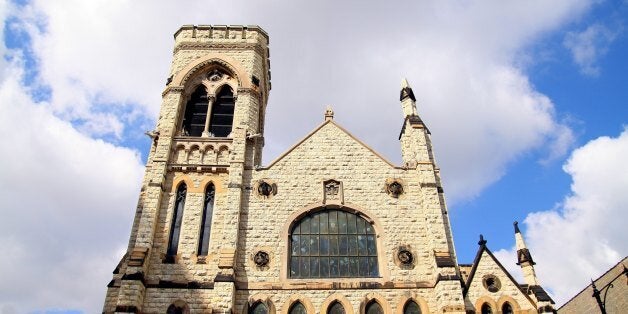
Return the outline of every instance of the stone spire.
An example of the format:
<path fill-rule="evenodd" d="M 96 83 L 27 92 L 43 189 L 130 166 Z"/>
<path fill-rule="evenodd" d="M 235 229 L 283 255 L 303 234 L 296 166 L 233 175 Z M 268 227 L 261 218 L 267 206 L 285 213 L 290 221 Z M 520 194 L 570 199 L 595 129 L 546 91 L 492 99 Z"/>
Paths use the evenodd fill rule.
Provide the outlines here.
<path fill-rule="evenodd" d="M 401 83 L 400 99 L 403 113 L 404 117 L 413 116 L 417 116 L 416 99 L 412 89 L 409 85 L 408 81 L 404 78 Z"/>
<path fill-rule="evenodd" d="M 525 243 L 517 222 L 515 220 L 514 224 L 517 255 L 517 263 L 522 269 L 526 283 L 531 286 L 539 285 L 539 284 L 534 268 L 535 263 Z"/>

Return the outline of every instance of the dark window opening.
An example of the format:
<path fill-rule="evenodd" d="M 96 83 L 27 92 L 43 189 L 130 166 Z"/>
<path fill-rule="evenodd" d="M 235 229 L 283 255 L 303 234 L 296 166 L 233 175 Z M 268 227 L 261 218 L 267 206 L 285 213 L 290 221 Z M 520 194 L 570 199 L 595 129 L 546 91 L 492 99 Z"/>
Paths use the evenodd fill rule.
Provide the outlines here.
<path fill-rule="evenodd" d="M 200 84 L 192 94 L 190 99 L 187 103 L 182 127 L 182 135 L 200 137 L 204 130 L 208 107 L 208 96 L 204 86 Z"/>
<path fill-rule="evenodd" d="M 502 309 L 502 313 L 505 314 L 513 314 L 514 312 L 512 306 L 507 302 L 503 304 Z"/>
<path fill-rule="evenodd" d="M 268 308 L 265 304 L 261 302 L 258 302 L 253 305 L 253 306 L 249 308 L 248 313 L 251 314 L 268 314 L 269 312 Z"/>
<path fill-rule="evenodd" d="M 378 264 L 376 242 L 376 237 L 373 226 L 359 215 L 338 210 L 324 210 L 304 217 L 293 226 L 290 233 L 289 277 L 294 278 L 328 278 L 351 277 L 378 277 Z"/>
<path fill-rule="evenodd" d="M 296 302 L 296 303 L 292 305 L 289 311 L 289 314 L 307 314 L 307 312 L 305 306 L 300 302 Z"/>
<path fill-rule="evenodd" d="M 210 131 L 215 137 L 226 137 L 231 133 L 233 121 L 234 109 L 235 103 L 232 88 L 225 84 L 217 95 L 211 110 Z"/>
<path fill-rule="evenodd" d="M 334 301 L 329 307 L 327 313 L 330 314 L 344 314 L 346 313 L 344 308 L 340 302 L 336 301 Z"/>
<path fill-rule="evenodd" d="M 169 314 L 186 314 L 185 307 L 180 306 L 176 306 L 173 304 L 171 304 L 168 308 L 166 313 Z"/>
<path fill-rule="evenodd" d="M 176 255 L 178 250 L 178 245 L 181 227 L 184 207 L 186 197 L 187 189 L 186 184 L 182 183 L 177 190 L 172 222 L 171 227 L 168 246 L 167 255 Z"/>
<path fill-rule="evenodd" d="M 198 250 L 198 255 L 205 256 L 208 254 L 209 242 L 210 238 L 213 210 L 215 194 L 215 189 L 214 185 L 210 183 L 207 187 L 205 192 L 203 212 L 201 224 L 201 228 L 200 232 Z"/>
<path fill-rule="evenodd" d="M 381 306 L 378 302 L 374 301 L 370 301 L 366 306 L 365 311 L 366 314 L 384 314 L 384 312 Z"/>
<path fill-rule="evenodd" d="M 405 304 L 403 312 L 405 314 L 421 314 L 421 311 L 419 305 L 415 302 L 411 300 Z"/>
<path fill-rule="evenodd" d="M 485 303 L 482 306 L 481 310 L 481 314 L 492 314 L 492 309 L 489 304 Z"/>

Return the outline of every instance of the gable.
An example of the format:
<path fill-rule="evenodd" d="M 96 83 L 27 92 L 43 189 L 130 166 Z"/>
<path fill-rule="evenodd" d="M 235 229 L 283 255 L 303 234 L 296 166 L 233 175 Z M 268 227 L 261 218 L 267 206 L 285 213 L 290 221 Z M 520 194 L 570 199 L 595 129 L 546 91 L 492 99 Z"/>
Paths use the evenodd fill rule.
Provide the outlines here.
<path fill-rule="evenodd" d="M 483 302 L 487 302 L 492 306 L 494 311 L 501 310 L 501 305 L 507 301 L 515 308 L 519 308 L 523 310 L 531 309 L 536 310 L 536 306 L 532 301 L 520 288 L 518 284 L 508 272 L 504 268 L 501 264 L 487 248 L 482 247 L 474 263 L 473 268 L 466 284 L 465 297 L 474 307 L 478 308 Z M 486 285 L 486 281 L 491 279 L 496 280 L 497 289 L 491 289 Z"/>
<path fill-rule="evenodd" d="M 298 160 L 300 164 L 315 167 L 319 166 L 338 165 L 349 165 L 358 163 L 375 167 L 396 168 L 393 164 L 367 145 L 362 142 L 332 120 L 327 120 L 304 138 L 272 162 L 266 169 L 283 167 L 287 164 L 293 164 Z"/>

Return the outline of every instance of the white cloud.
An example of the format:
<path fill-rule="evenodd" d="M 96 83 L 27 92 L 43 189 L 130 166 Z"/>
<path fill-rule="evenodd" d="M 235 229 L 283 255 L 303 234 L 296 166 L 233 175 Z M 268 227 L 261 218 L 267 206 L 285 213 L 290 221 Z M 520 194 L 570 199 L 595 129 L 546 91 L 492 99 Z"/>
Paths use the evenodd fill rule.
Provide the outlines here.
<path fill-rule="evenodd" d="M 625 223 L 628 218 L 628 167 L 626 160 L 628 153 L 628 127 L 617 138 L 600 137 L 575 150 L 563 168 L 572 178 L 571 192 L 556 209 L 528 214 L 525 223 L 527 230 L 525 234 L 527 243 L 537 264 L 536 269 L 542 284 L 553 292 L 557 303 L 562 304 L 587 285 L 590 279 L 595 279 L 628 253 L 628 236 L 625 231 Z M 500 251 L 499 256 L 504 261 L 514 261 L 514 248 L 509 251 Z M 514 273 L 520 273 L 514 263 L 504 263 Z"/>
<path fill-rule="evenodd" d="M 17 54 L 12 61 L 0 60 L 0 132 L 3 136 L 3 143 L 0 147 L 0 201 L 2 212 L 0 223 L 0 245 L 4 253 L 0 263 L 0 310 L 4 313 L 22 313 L 53 308 L 82 310 L 89 313 L 100 312 L 106 285 L 128 238 L 143 169 L 137 152 L 92 139 L 79 133 L 72 125 L 55 117 L 46 103 L 35 103 L 19 81 L 24 77 Z"/>
<path fill-rule="evenodd" d="M 580 68 L 581 73 L 591 76 L 598 76 L 600 72 L 599 66 L 597 65 L 598 59 L 606 54 L 610 45 L 617 36 L 617 30 L 613 31 L 604 25 L 598 24 L 593 24 L 583 31 L 579 32 L 568 32 L 564 39 L 563 44 L 571 53 L 573 60 Z"/>

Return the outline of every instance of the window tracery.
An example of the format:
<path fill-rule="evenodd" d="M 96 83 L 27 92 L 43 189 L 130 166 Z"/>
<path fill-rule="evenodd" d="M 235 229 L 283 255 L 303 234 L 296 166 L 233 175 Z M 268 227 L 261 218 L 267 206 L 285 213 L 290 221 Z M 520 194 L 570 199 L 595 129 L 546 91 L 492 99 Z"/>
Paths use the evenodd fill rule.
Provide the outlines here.
<path fill-rule="evenodd" d="M 294 278 L 330 278 L 353 277 L 378 277 L 378 264 L 375 232 L 373 226 L 365 219 L 356 214 L 338 210 L 327 209 L 304 217 L 295 223 L 290 232 L 290 248 L 289 277 Z"/>
<path fill-rule="evenodd" d="M 204 197 L 204 204 L 201 225 L 199 240 L 198 251 L 198 255 L 202 256 L 206 256 L 208 252 L 211 229 L 213 211 L 215 195 L 215 186 L 211 183 L 207 186 Z"/>
<path fill-rule="evenodd" d="M 187 187 L 185 183 L 182 183 L 177 189 L 172 221 L 171 226 L 169 239 L 167 253 L 168 256 L 173 256 L 177 254 L 178 249 L 178 245 L 181 227 L 184 208 L 187 192 Z"/>

